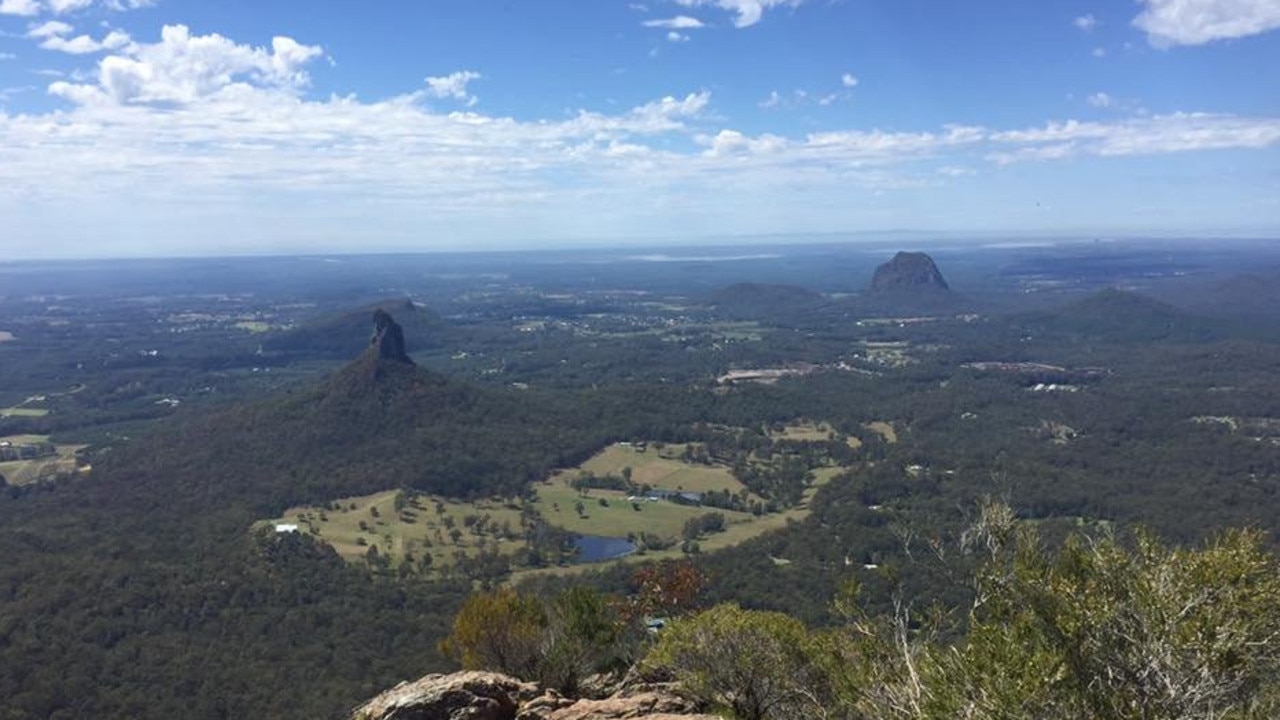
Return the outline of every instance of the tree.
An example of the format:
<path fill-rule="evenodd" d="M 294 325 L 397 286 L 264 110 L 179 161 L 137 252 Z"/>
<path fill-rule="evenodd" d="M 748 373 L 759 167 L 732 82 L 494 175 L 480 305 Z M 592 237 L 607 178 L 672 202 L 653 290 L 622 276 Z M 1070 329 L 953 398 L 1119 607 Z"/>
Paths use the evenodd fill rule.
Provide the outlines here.
<path fill-rule="evenodd" d="M 568 695 L 575 694 L 582 679 L 591 673 L 622 670 L 629 667 L 643 633 L 619 615 L 616 604 L 597 591 L 584 587 L 574 587 L 550 599 L 518 593 L 510 589 L 473 595 L 455 618 L 452 632 L 440 649 L 459 659 L 464 668 L 494 670 L 537 681 Z"/>
<path fill-rule="evenodd" d="M 704 701 L 732 709 L 734 715 L 742 720 L 754 720 L 823 717 L 830 705 L 826 689 L 829 685 L 812 633 L 798 620 L 781 613 L 743 610 L 735 605 L 725 604 L 674 622 L 664 629 L 657 644 L 643 661 L 648 668 L 671 671 L 687 690 Z"/>
<path fill-rule="evenodd" d="M 453 621 L 451 633 L 441 644 L 441 652 L 457 659 L 465 669 L 483 669 L 499 671 L 523 678 L 535 678 L 539 663 L 543 629 L 548 621 L 543 607 L 535 598 L 522 596 L 507 587 L 493 592 L 472 595 L 463 606 Z"/>

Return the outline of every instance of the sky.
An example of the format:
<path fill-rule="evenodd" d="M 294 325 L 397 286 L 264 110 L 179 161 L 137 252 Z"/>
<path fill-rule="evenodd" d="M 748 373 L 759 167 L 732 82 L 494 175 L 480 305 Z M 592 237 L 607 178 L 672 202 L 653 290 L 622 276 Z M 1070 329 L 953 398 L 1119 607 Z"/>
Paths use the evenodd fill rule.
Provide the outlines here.
<path fill-rule="evenodd" d="M 508 249 L 671 244 L 767 235 L 800 240 L 815 232 L 849 236 L 888 230 L 987 236 L 1280 237 L 1280 0 L 218 0 L 0 0 L 0 259 Z"/>

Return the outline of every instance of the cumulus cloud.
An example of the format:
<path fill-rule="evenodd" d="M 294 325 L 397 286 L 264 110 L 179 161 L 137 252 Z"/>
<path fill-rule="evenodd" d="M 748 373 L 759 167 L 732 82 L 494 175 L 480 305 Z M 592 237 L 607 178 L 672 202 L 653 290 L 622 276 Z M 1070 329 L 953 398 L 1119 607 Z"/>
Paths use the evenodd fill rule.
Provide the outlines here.
<path fill-rule="evenodd" d="M 58 35 L 48 37 L 40 44 L 40 48 L 74 54 L 87 54 L 110 50 L 118 50 L 129 46 L 132 42 L 130 36 L 123 31 L 113 30 L 106 35 L 102 40 L 96 40 L 86 34 L 70 38 Z"/>
<path fill-rule="evenodd" d="M 9 15 L 24 16 L 28 17 L 38 15 L 41 10 L 40 4 L 35 0 L 0 0 L 0 15 Z"/>
<path fill-rule="evenodd" d="M 705 24 L 701 21 L 695 18 L 682 15 L 670 18 L 649 20 L 642 23 L 645 27 L 675 30 L 697 29 L 704 28 Z"/>
<path fill-rule="evenodd" d="M 59 15 L 75 13 L 89 8 L 97 4 L 109 10 L 121 12 L 152 6 L 156 0 L 0 0 L 0 14 L 6 14 L 30 17 L 48 13 Z"/>
<path fill-rule="evenodd" d="M 1073 25 L 1080 30 L 1086 32 L 1092 31 L 1094 29 L 1098 26 L 1099 22 L 1093 14 L 1087 14 L 1086 15 L 1077 17 L 1073 20 Z"/>
<path fill-rule="evenodd" d="M 859 79 L 850 73 L 844 73 L 841 77 L 841 83 L 843 87 L 848 88 L 856 87 L 859 83 Z"/>
<path fill-rule="evenodd" d="M 1087 97 L 1086 101 L 1090 106 L 1098 108 L 1109 108 L 1115 103 L 1114 99 L 1107 93 L 1103 92 L 1097 92 Z"/>
<path fill-rule="evenodd" d="M 1200 45 L 1214 41 L 1252 36 L 1280 28 L 1280 0 L 1139 0 L 1145 7 L 1132 23 L 1147 34 L 1149 41 L 1155 46 Z"/>
<path fill-rule="evenodd" d="M 468 87 L 471 82 L 483 78 L 480 73 L 472 71 L 457 71 L 446 76 L 428 77 L 424 80 L 428 87 L 426 94 L 430 97 L 445 99 L 452 99 L 464 102 L 469 106 L 473 106 L 478 103 L 478 98 L 468 92 Z"/>
<path fill-rule="evenodd" d="M 785 6 L 796 7 L 803 4 L 804 0 L 675 0 L 680 5 L 686 7 L 694 7 L 713 6 L 730 12 L 735 15 L 733 23 L 737 28 L 744 28 L 757 24 L 762 18 L 765 10 Z"/>
<path fill-rule="evenodd" d="M 79 219 L 78 238 L 102 207 L 102 226 L 132 233 L 119 208 L 130 207 L 129 219 L 184 238 L 206 231 L 219 242 L 240 227 L 319 227 L 343 237 L 368 237 L 398 223 L 420 239 L 424 222 L 454 222 L 462 233 L 482 225 L 486 233 L 537 235 L 535 218 L 553 216 L 555 224 L 581 220 L 580 236 L 606 237 L 612 222 L 625 234 L 647 218 L 703 218 L 719 223 L 743 208 L 776 207 L 778 197 L 787 197 L 789 219 L 803 203 L 843 202 L 853 189 L 879 190 L 946 183 L 983 163 L 1053 162 L 1065 159 L 1275 147 L 1280 144 L 1280 119 L 1180 113 L 1102 122 L 1061 121 L 1027 127 L 991 128 L 968 125 L 884 129 L 856 127 L 794 135 L 749 132 L 718 117 L 708 91 L 674 94 L 622 110 L 579 110 L 567 116 L 519 119 L 464 108 L 443 111 L 430 102 L 432 86 L 373 102 L 349 96 L 309 97 L 306 68 L 322 51 L 281 37 L 264 49 L 173 27 L 154 43 L 133 43 L 104 57 L 92 79 L 55 82 L 49 90 L 70 103 L 54 112 L 14 114 L 0 109 L 0 214 L 29 224 L 31 237 L 44 237 L 63 217 Z M 442 95 L 467 94 L 467 80 L 437 84 Z M 254 222 L 253 212 L 274 212 L 270 222 Z M 70 38 L 74 29 L 48 36 Z"/>
<path fill-rule="evenodd" d="M 47 0 L 48 7 L 54 14 L 63 14 L 80 10 L 88 7 L 93 4 L 93 0 Z"/>
<path fill-rule="evenodd" d="M 46 21 L 46 22 L 30 27 L 27 34 L 29 38 L 41 39 L 59 36 L 63 36 L 74 32 L 74 26 L 60 21 Z"/>
<path fill-rule="evenodd" d="M 302 45 L 288 37 L 274 37 L 271 49 L 238 44 L 220 35 L 192 36 L 187 26 L 164 26 L 159 43 L 145 44 L 129 42 L 126 35 L 120 54 L 107 56 L 99 63 L 97 84 L 56 83 L 49 88 L 51 93 L 77 102 L 152 103 L 188 103 L 217 94 L 257 87 L 296 92 L 309 85 L 309 77 L 303 67 L 323 53 L 320 47 Z M 119 44 L 122 40 L 109 35 L 107 39 Z"/>
<path fill-rule="evenodd" d="M 671 31 L 667 33 L 666 37 L 669 42 L 676 43 L 687 42 L 692 39 L 689 35 L 680 33 L 675 31 Z"/>

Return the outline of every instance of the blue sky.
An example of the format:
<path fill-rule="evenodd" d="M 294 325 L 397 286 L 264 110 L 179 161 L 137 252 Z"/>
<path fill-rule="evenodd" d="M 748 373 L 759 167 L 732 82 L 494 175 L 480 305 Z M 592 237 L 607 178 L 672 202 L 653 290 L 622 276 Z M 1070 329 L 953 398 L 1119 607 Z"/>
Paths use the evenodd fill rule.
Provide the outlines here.
<path fill-rule="evenodd" d="M 855 233 L 902 229 L 982 235 L 1280 236 L 1280 0 L 643 0 L 455 0 L 298 2 L 294 0 L 0 0 L 0 255 L 7 258 L 520 248 L 697 242 L 760 234 Z"/>

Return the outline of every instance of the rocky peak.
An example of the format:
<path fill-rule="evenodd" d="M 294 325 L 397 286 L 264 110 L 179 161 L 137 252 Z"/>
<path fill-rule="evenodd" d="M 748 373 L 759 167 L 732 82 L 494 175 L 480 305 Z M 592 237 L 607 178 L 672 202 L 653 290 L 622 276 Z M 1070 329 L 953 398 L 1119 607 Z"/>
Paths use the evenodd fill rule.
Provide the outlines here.
<path fill-rule="evenodd" d="M 392 317 L 388 312 L 380 308 L 373 313 L 374 329 L 370 344 L 377 349 L 378 358 L 412 364 L 413 362 L 406 353 L 403 329 Z"/>
<path fill-rule="evenodd" d="M 872 293 L 897 293 L 905 291 L 949 291 L 948 285 L 930 256 L 922 252 L 898 252 L 890 261 L 879 266 L 875 272 L 870 289 Z"/>

